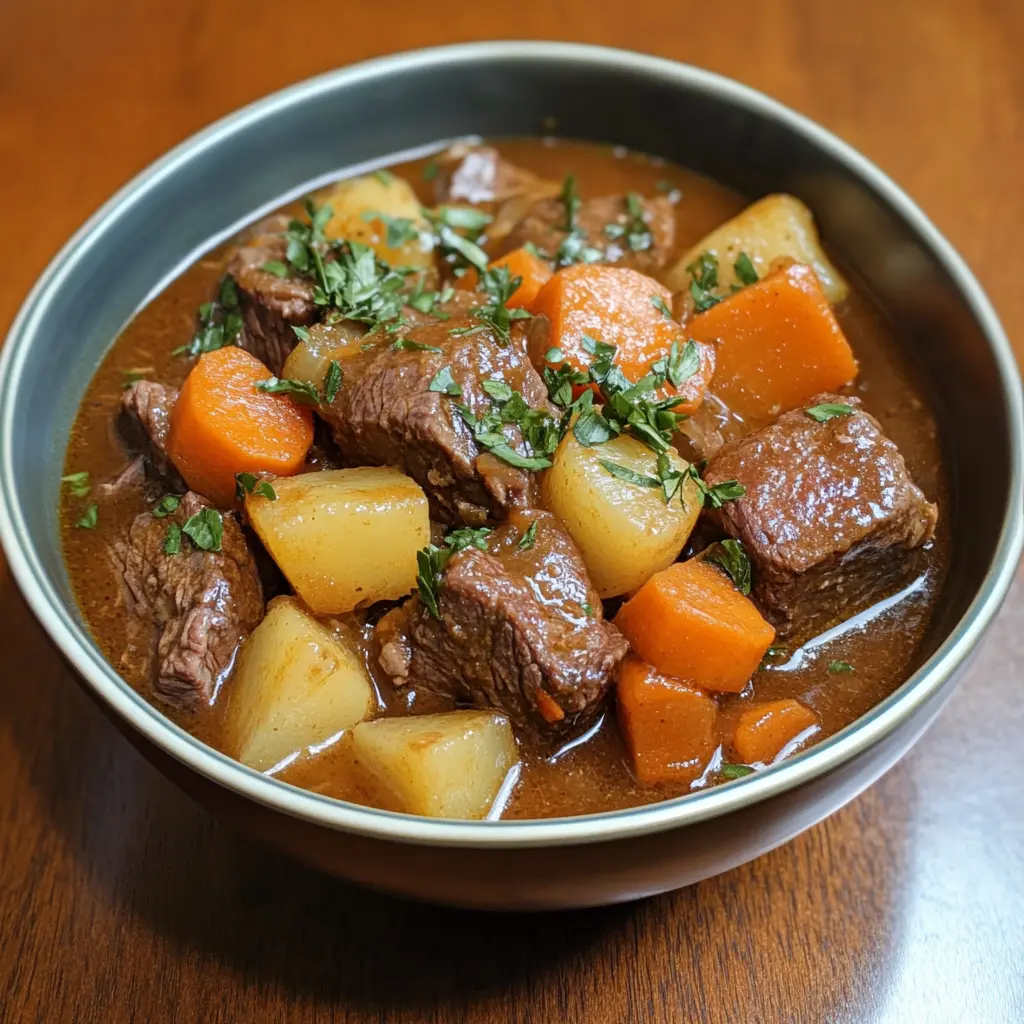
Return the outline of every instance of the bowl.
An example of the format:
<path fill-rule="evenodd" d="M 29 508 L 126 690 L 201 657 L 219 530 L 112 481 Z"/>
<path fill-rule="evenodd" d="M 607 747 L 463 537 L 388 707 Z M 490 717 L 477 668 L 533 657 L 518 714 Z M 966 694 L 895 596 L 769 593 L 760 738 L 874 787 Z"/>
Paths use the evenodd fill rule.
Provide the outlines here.
<path fill-rule="evenodd" d="M 255 103 L 195 135 L 138 176 L 91 218 L 49 265 L 13 324 L 0 360 L 0 535 L 15 577 L 31 607 L 91 693 L 130 739 L 174 781 L 228 821 L 308 863 L 366 885 L 434 902 L 498 908 L 545 908 L 607 904 L 674 889 L 734 867 L 780 845 L 848 802 L 896 762 L 936 717 L 1008 590 L 1023 540 L 1024 419 L 1018 370 L 998 318 L 964 262 L 908 197 L 871 163 L 824 129 L 749 88 L 705 71 L 648 56 L 589 46 L 506 42 L 445 47 L 383 58 L 311 79 Z M 832 250 L 854 269 L 892 318 L 933 399 L 952 480 L 953 559 L 918 669 L 891 696 L 843 731 L 788 761 L 733 783 L 646 807 L 592 816 L 527 822 L 451 822 L 383 812 L 301 791 L 242 766 L 181 731 L 121 680 L 93 642 L 72 597 L 58 539 L 58 476 L 71 425 L 88 380 L 126 320 L 200 253 L 260 213 L 340 173 L 377 166 L 456 136 L 536 135 L 552 117 L 560 135 L 623 145 L 677 160 L 751 195 L 788 191 L 809 203 Z"/>

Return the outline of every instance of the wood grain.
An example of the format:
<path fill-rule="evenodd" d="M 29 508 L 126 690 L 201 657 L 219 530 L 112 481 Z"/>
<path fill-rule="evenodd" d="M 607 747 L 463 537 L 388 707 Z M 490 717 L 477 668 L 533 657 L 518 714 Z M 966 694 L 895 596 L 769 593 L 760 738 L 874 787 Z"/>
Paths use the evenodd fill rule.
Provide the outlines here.
<path fill-rule="evenodd" d="M 1024 699 L 1024 575 L 952 704 L 910 757 L 854 804 L 788 846 L 744 868 L 677 894 L 626 907 L 562 915 L 502 916 L 438 910 L 378 897 L 305 871 L 223 829 L 148 766 L 89 702 L 24 605 L 0 564 L 0 1021 L 163 1021 L 505 1022 L 1018 1021 L 1024 1018 Z M 1024 303 L 1017 238 L 1024 219 L 1024 6 L 1017 0 L 872 0 L 842 5 L 810 0 L 719 6 L 664 0 L 567 0 L 455 8 L 350 0 L 346 4 L 125 0 L 11 2 L 0 6 L 0 184 L 6 243 L 0 250 L 0 323 L 7 323 L 50 255 L 107 195 L 166 148 L 233 107 L 296 79 L 363 57 L 446 41 L 496 37 L 570 38 L 642 49 L 706 66 L 757 86 L 838 131 L 906 186 L 979 273 L 1024 357 Z"/>

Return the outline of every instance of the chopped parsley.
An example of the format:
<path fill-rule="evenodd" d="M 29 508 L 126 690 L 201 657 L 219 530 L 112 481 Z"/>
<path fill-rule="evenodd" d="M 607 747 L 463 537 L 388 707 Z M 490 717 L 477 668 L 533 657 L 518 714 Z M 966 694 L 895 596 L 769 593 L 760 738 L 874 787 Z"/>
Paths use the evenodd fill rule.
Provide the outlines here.
<path fill-rule="evenodd" d="M 243 501 L 247 493 L 263 497 L 271 501 L 277 500 L 276 493 L 269 481 L 258 479 L 254 474 L 247 472 L 235 473 L 236 489 L 237 500 Z"/>
<path fill-rule="evenodd" d="M 697 485 L 701 506 L 708 505 L 713 509 L 720 509 L 725 502 L 739 499 L 745 495 L 745 487 L 733 479 L 709 487 L 699 474 L 695 466 L 690 465 L 688 473 Z"/>
<path fill-rule="evenodd" d="M 65 483 L 69 492 L 75 497 L 81 498 L 85 497 L 89 494 L 91 489 L 90 480 L 90 475 L 88 471 L 82 471 L 70 474 L 61 477 L 61 481 Z"/>
<path fill-rule="evenodd" d="M 80 518 L 76 521 L 75 525 L 80 528 L 87 529 L 92 529 L 96 527 L 98 520 L 98 508 L 96 504 L 89 504 L 84 510 Z"/>
<path fill-rule="evenodd" d="M 307 342 L 310 336 L 308 329 L 297 325 L 290 325 L 293 332 L 300 341 Z"/>
<path fill-rule="evenodd" d="M 755 769 L 749 765 L 741 764 L 724 763 L 719 766 L 718 773 L 725 779 L 729 780 L 741 778 L 754 773 Z"/>
<path fill-rule="evenodd" d="M 714 543 L 705 551 L 704 559 L 718 566 L 728 574 L 740 592 L 745 595 L 749 595 L 751 591 L 752 579 L 752 572 L 750 560 L 741 542 L 732 539 Z"/>
<path fill-rule="evenodd" d="M 704 312 L 722 301 L 722 297 L 712 293 L 718 286 L 718 259 L 713 253 L 705 252 L 699 255 L 696 260 L 685 268 L 691 274 L 690 291 L 697 312 Z"/>
<path fill-rule="evenodd" d="M 172 355 L 198 356 L 235 343 L 243 325 L 235 281 L 226 274 L 220 282 L 217 299 L 200 305 L 197 312 L 198 327 L 190 342 L 173 350 Z"/>
<path fill-rule="evenodd" d="M 828 668 L 828 673 L 849 673 L 854 671 L 854 666 L 846 661 L 840 660 L 834 660 L 829 663 Z"/>
<path fill-rule="evenodd" d="M 740 252 L 734 263 L 734 270 L 737 278 L 745 287 L 755 283 L 759 280 L 759 276 L 754 266 L 752 261 L 746 252 Z"/>
<path fill-rule="evenodd" d="M 582 202 L 577 193 L 575 176 L 569 174 L 564 181 L 560 197 L 566 215 L 558 228 L 566 234 L 552 258 L 557 267 L 565 266 L 575 263 L 589 263 L 601 261 L 605 257 L 600 249 L 587 245 L 586 235 L 578 223 L 578 212 Z"/>
<path fill-rule="evenodd" d="M 843 417 L 854 414 L 856 410 L 853 406 L 843 403 L 824 403 L 805 409 L 805 414 L 817 422 L 825 422 L 834 418 Z"/>
<path fill-rule="evenodd" d="M 650 300 L 655 309 L 668 319 L 672 320 L 672 313 L 665 301 L 661 296 L 655 294 L 650 297 Z"/>
<path fill-rule="evenodd" d="M 386 187 L 390 187 L 394 180 L 392 173 L 384 169 L 378 169 L 373 172 L 374 177 L 383 185 Z"/>
<path fill-rule="evenodd" d="M 296 379 L 271 377 L 266 380 L 256 382 L 254 386 L 256 390 L 266 393 L 275 394 L 286 394 L 299 404 L 310 405 L 318 405 L 320 401 L 320 395 L 315 386 L 310 382 Z"/>
<path fill-rule="evenodd" d="M 493 220 L 490 216 L 472 208 L 466 207 L 444 207 L 433 210 L 423 209 L 424 216 L 430 221 L 436 233 L 437 245 L 443 256 L 455 269 L 457 273 L 471 266 L 481 273 L 487 268 L 488 257 L 477 241 L 482 231 Z M 460 230 L 469 234 L 459 234 Z"/>
<path fill-rule="evenodd" d="M 516 320 L 529 319 L 531 315 L 527 310 L 520 308 L 509 309 L 507 304 L 522 282 L 522 276 L 513 277 L 508 267 L 503 265 L 493 268 L 487 268 L 481 271 L 481 285 L 491 301 L 485 305 L 473 308 L 470 312 L 481 322 L 474 327 L 456 328 L 449 332 L 454 336 L 465 337 L 490 329 L 495 335 L 500 344 L 506 345 L 510 342 L 512 325 Z"/>
<path fill-rule="evenodd" d="M 181 501 L 181 496 L 174 494 L 166 494 L 160 500 L 151 510 L 151 514 L 156 518 L 164 518 L 176 511 L 179 506 Z"/>
<path fill-rule="evenodd" d="M 211 508 L 204 508 L 187 519 L 181 528 L 182 532 L 190 538 L 195 546 L 203 551 L 220 552 L 223 533 L 223 519 L 220 512 Z"/>
<path fill-rule="evenodd" d="M 171 555 L 180 554 L 181 546 L 182 530 L 178 524 L 173 522 L 168 524 L 167 532 L 165 538 L 163 548 L 165 553 Z"/>
<path fill-rule="evenodd" d="M 594 610 L 592 606 L 588 601 L 581 606 L 583 611 L 585 615 L 589 618 L 594 616 Z"/>
<path fill-rule="evenodd" d="M 391 348 L 396 351 L 418 351 L 438 353 L 443 350 L 438 347 L 420 343 L 406 337 L 399 337 L 392 343 Z"/>
<path fill-rule="evenodd" d="M 455 529 L 449 532 L 444 539 L 444 543 L 450 550 L 454 554 L 469 547 L 474 547 L 483 551 L 488 551 L 489 538 L 493 528 L 485 527 L 474 528 L 464 527 Z"/>
<path fill-rule="evenodd" d="M 452 396 L 461 396 L 462 392 L 460 387 L 453 377 L 451 367 L 446 365 L 437 372 L 428 384 L 428 390 Z"/>
<path fill-rule="evenodd" d="M 265 272 L 269 273 L 280 278 L 286 278 L 289 273 L 289 268 L 285 263 L 276 260 L 267 261 L 261 268 Z"/>
<path fill-rule="evenodd" d="M 150 373 L 154 372 L 154 367 L 133 367 L 122 371 L 123 387 L 125 389 L 129 388 L 132 384 L 145 378 Z"/>
<path fill-rule="evenodd" d="M 491 528 L 480 528 L 461 528 L 453 530 L 446 536 L 442 548 L 432 544 L 417 552 L 417 591 L 420 601 L 433 617 L 440 619 L 438 601 L 442 576 L 451 556 L 472 546 L 487 551 Z"/>
<path fill-rule="evenodd" d="M 432 182 L 437 178 L 440 168 L 437 159 L 432 159 L 425 164 L 422 170 L 422 179 L 427 182 Z"/>
<path fill-rule="evenodd" d="M 531 523 L 527 530 L 525 531 L 517 544 L 517 549 L 523 551 L 532 549 L 535 544 L 538 524 L 538 520 L 534 519 Z"/>
<path fill-rule="evenodd" d="M 323 404 L 328 404 L 334 401 L 342 384 L 343 374 L 340 363 L 336 360 L 332 358 L 329 362 L 324 382 L 322 400 Z"/>
<path fill-rule="evenodd" d="M 652 366 L 652 372 L 664 376 L 677 390 L 700 369 L 701 361 L 700 351 L 695 341 L 689 338 L 681 348 L 678 341 L 673 341 L 669 355 L 655 362 Z"/>
<path fill-rule="evenodd" d="M 599 464 L 613 476 L 628 483 L 649 488 L 659 488 L 662 484 L 659 479 L 638 473 L 618 463 L 603 459 L 599 459 Z"/>
<path fill-rule="evenodd" d="M 483 389 L 492 399 L 491 408 L 479 419 L 469 407 L 457 402 L 455 408 L 462 420 L 470 429 L 476 442 L 480 447 L 513 466 L 527 470 L 539 470 L 552 466 L 551 458 L 564 432 L 563 425 L 544 410 L 530 408 L 521 393 L 512 389 L 503 381 L 492 379 L 482 382 Z M 506 425 L 518 426 L 523 437 L 533 455 L 523 456 L 512 447 L 509 438 L 502 429 Z"/>
<path fill-rule="evenodd" d="M 625 197 L 626 213 L 625 223 L 607 224 L 604 229 L 605 235 L 612 241 L 624 239 L 627 247 L 633 252 L 649 250 L 653 245 L 653 237 L 644 215 L 643 201 L 638 193 L 630 191 Z"/>
<path fill-rule="evenodd" d="M 362 212 L 361 219 L 369 224 L 377 220 L 385 226 L 385 244 L 390 248 L 395 249 L 419 239 L 419 230 L 412 219 L 404 217 L 395 217 L 373 209 Z"/>

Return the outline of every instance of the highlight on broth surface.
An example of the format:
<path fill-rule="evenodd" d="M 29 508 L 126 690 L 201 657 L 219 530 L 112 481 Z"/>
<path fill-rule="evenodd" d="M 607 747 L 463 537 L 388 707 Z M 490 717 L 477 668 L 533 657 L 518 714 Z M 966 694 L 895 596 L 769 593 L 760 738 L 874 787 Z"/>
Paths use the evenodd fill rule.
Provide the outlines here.
<path fill-rule="evenodd" d="M 191 267 L 127 326 L 87 390 L 67 452 L 62 515 L 66 563 L 84 616 L 113 666 L 178 724 L 248 766 L 304 788 L 397 812 L 464 819 L 583 814 L 653 802 L 756 773 L 843 728 L 898 686 L 913 667 L 948 560 L 944 476 L 934 423 L 887 322 L 822 248 L 811 212 L 794 196 L 765 196 L 750 204 L 721 186 L 657 159 L 580 142 L 459 142 L 426 159 L 343 180 L 259 222 Z"/>

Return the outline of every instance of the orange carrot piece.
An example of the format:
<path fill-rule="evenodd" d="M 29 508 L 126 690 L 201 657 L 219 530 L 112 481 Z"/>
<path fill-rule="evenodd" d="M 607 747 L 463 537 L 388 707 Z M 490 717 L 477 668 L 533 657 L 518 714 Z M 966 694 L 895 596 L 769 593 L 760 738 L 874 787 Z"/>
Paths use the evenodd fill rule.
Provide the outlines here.
<path fill-rule="evenodd" d="M 548 694 L 543 690 L 538 688 L 535 692 L 535 698 L 538 711 L 546 722 L 553 723 L 560 721 L 565 718 L 565 712 L 557 702 Z"/>
<path fill-rule="evenodd" d="M 833 391 L 855 379 L 858 368 L 852 352 L 812 268 L 801 264 L 792 264 L 770 274 L 695 317 L 687 326 L 688 335 L 706 343 L 717 343 L 713 392 L 735 413 L 749 421 L 764 422 L 793 409 L 815 394 Z"/>
<path fill-rule="evenodd" d="M 235 473 L 243 472 L 291 475 L 299 470 L 314 437 L 311 409 L 298 406 L 285 395 L 260 392 L 254 385 L 273 376 L 261 361 L 240 347 L 228 346 L 202 355 L 184 382 L 171 414 L 168 441 L 168 455 L 190 487 L 223 508 L 235 498 Z"/>
<path fill-rule="evenodd" d="M 522 282 L 512 295 L 506 304 L 507 308 L 524 308 L 532 312 L 537 295 L 543 286 L 552 276 L 551 266 L 540 257 L 526 248 L 517 248 L 489 263 L 489 268 L 493 269 L 500 266 L 507 266 L 512 278 L 521 277 Z M 476 270 L 471 268 L 456 283 L 456 287 L 475 291 L 479 283 L 479 276 Z"/>
<path fill-rule="evenodd" d="M 662 672 L 707 690 L 733 692 L 742 690 L 755 671 L 775 636 L 774 628 L 764 620 L 753 603 L 738 590 L 726 574 L 715 565 L 698 559 L 675 563 L 652 576 L 620 610 L 615 621 L 637 654 Z"/>
<path fill-rule="evenodd" d="M 586 371 L 594 359 L 584 346 L 584 337 L 618 347 L 615 362 L 630 380 L 638 380 L 649 372 L 652 363 L 668 355 L 675 341 L 681 352 L 691 334 L 661 310 L 671 308 L 671 292 L 654 279 L 629 268 L 579 263 L 556 272 L 536 297 L 532 311 L 549 319 L 550 331 L 530 334 L 530 358 L 538 369 L 568 362 L 577 369 Z M 699 368 L 677 389 L 667 383 L 660 395 L 680 395 L 684 401 L 672 411 L 689 414 L 698 409 L 715 368 L 715 354 L 711 346 L 698 342 Z M 548 363 L 545 355 L 553 347 L 561 355 Z"/>
<path fill-rule="evenodd" d="M 680 680 L 663 675 L 634 655 L 629 655 L 620 666 L 617 683 L 617 708 L 622 734 L 632 757 L 637 780 L 646 785 L 686 782 L 700 776 L 715 749 L 715 731 L 718 709 L 714 699 L 702 691 Z"/>
<path fill-rule="evenodd" d="M 787 744 L 804 732 L 818 725 L 818 719 L 813 711 L 791 698 L 753 705 L 740 716 L 733 738 L 733 748 L 744 764 L 771 763 Z"/>

